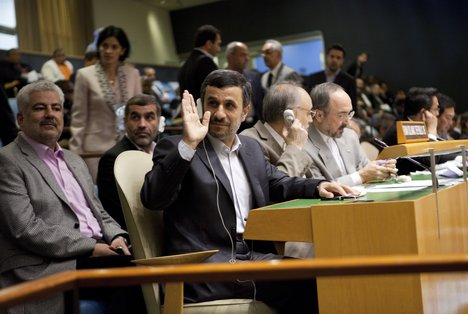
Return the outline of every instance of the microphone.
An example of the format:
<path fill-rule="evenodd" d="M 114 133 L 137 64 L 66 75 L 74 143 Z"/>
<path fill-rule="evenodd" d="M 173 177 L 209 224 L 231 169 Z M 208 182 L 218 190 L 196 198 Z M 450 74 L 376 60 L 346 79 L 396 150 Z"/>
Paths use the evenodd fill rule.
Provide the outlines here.
<path fill-rule="evenodd" d="M 286 109 L 283 113 L 283 117 L 286 125 L 289 127 L 292 125 L 295 119 L 295 116 L 293 110 L 289 109 Z"/>
<path fill-rule="evenodd" d="M 426 165 L 410 157 L 406 156 L 402 156 L 398 158 L 401 158 L 407 160 L 416 165 L 424 169 L 424 170 L 429 171 L 432 175 L 432 172 L 430 168 Z M 381 148 L 390 147 L 384 141 L 378 138 L 374 138 L 374 142 Z M 436 187 L 438 188 L 439 186 L 438 181 L 436 176 Z"/>

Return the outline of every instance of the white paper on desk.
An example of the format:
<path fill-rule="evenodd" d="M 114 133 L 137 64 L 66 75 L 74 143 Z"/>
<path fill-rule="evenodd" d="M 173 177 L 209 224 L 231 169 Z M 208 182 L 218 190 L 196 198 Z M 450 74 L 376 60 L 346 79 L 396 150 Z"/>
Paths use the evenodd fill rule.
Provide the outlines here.
<path fill-rule="evenodd" d="M 368 192 L 376 191 L 381 192 L 386 192 L 409 191 L 413 191 L 423 189 L 432 186 L 432 180 L 414 180 L 412 181 L 399 183 L 371 185 L 366 187 Z M 454 185 L 459 180 L 447 179 L 439 179 L 439 186 L 448 185 Z"/>
<path fill-rule="evenodd" d="M 378 184 L 367 187 L 368 192 L 370 188 L 373 189 L 378 189 L 378 190 L 382 189 L 403 188 L 421 187 L 423 188 L 427 187 L 432 186 L 432 180 L 414 180 L 414 181 L 386 184 Z"/>
<path fill-rule="evenodd" d="M 447 161 L 444 165 L 443 169 L 440 170 L 436 172 L 438 176 L 441 176 L 451 178 L 457 178 L 463 176 L 463 171 L 458 168 L 455 162 L 456 161 Z"/>
<path fill-rule="evenodd" d="M 399 187 L 385 188 L 381 188 L 375 189 L 375 185 L 371 187 L 366 189 L 371 193 L 374 192 L 382 193 L 380 192 L 401 192 L 416 191 L 421 190 L 426 188 L 428 187 L 423 187 L 417 186 L 419 187 Z"/>

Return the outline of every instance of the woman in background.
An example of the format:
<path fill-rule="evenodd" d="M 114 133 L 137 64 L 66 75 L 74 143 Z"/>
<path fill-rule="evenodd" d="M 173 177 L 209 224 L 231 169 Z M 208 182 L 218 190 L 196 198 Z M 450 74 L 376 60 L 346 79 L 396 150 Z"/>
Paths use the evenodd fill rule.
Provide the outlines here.
<path fill-rule="evenodd" d="M 71 138 L 69 144 L 71 150 L 86 157 L 86 153 L 103 153 L 112 147 L 123 135 L 123 108 L 129 98 L 142 92 L 140 76 L 138 70 L 132 66 L 124 63 L 130 53 L 130 44 L 125 33 L 120 27 L 108 26 L 100 32 L 97 43 L 98 51 L 98 62 L 94 65 L 80 69 L 77 73 L 71 119 Z M 95 182 L 99 157 L 84 158 Z"/>

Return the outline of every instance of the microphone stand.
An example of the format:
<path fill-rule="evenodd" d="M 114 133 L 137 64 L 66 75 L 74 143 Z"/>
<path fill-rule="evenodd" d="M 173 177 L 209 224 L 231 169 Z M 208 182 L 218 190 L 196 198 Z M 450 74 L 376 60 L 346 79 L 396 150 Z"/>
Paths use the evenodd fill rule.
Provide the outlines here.
<path fill-rule="evenodd" d="M 438 235 L 438 239 L 440 239 L 440 219 L 439 215 L 438 196 L 438 189 L 439 185 L 435 169 L 435 158 L 434 149 L 430 147 L 429 151 L 431 168 L 430 168 L 423 164 L 410 157 L 406 156 L 398 157 L 408 160 L 414 164 L 430 172 L 432 180 L 432 191 L 435 195 L 436 207 L 437 223 Z M 378 138 L 374 138 L 374 142 L 381 148 L 389 147 L 385 142 Z"/>
<path fill-rule="evenodd" d="M 430 168 L 424 164 L 410 157 L 406 156 L 405 155 L 397 158 L 400 158 L 407 160 L 416 165 L 431 173 L 433 184 L 433 191 L 434 193 L 437 188 L 438 190 L 439 185 L 438 180 L 435 174 L 435 156 L 434 159 L 434 163 L 431 158 L 431 168 Z M 374 142 L 381 148 L 383 149 L 384 148 L 389 147 L 384 141 L 378 138 L 374 138 Z M 434 153 L 432 149 L 432 156 L 433 154 Z M 432 166 L 433 164 L 434 166 L 433 168 Z"/>

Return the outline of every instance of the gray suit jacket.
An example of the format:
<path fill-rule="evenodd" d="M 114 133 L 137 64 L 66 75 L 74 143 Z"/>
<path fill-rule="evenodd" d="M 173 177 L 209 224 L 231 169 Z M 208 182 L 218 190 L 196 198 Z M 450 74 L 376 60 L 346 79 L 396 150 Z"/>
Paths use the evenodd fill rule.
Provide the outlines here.
<path fill-rule="evenodd" d="M 35 151 L 25 140 L 22 136 L 18 136 L 14 141 L 7 146 L 0 149 L 0 178 L 0 283 L 2 287 L 11 284 L 34 279 L 62 271 L 76 269 L 76 258 L 91 256 L 97 240 L 81 235 L 79 227 L 79 220 L 72 210 L 68 201 L 47 165 L 39 159 Z M 64 159 L 83 190 L 89 205 L 102 228 L 103 240 L 109 243 L 115 236 L 126 233 L 104 210 L 94 193 L 94 188 L 91 178 L 84 162 L 80 157 L 70 151 L 64 150 Z"/>
<path fill-rule="evenodd" d="M 277 78 L 273 80 L 272 85 L 284 81 L 293 81 L 301 85 L 303 84 L 303 80 L 301 76 L 292 68 L 283 63 L 282 67 L 279 72 Z M 262 87 L 265 89 L 269 89 L 267 87 L 268 76 L 271 71 L 269 70 L 263 74 L 261 80 Z"/>
<path fill-rule="evenodd" d="M 311 168 L 312 174 L 314 178 L 324 178 L 344 184 L 351 184 L 351 180 L 350 175 L 364 167 L 369 163 L 369 160 L 363 151 L 359 143 L 359 139 L 354 131 L 345 127 L 342 137 L 336 138 L 336 142 L 345 166 L 347 174 L 343 176 L 337 163 L 328 146 L 324 141 L 312 122 L 309 127 L 309 139 L 303 149 L 313 158 L 313 167 Z"/>
<path fill-rule="evenodd" d="M 312 160 L 306 152 L 292 145 L 287 145 L 284 150 L 273 137 L 269 131 L 260 120 L 253 127 L 245 130 L 240 134 L 248 136 L 257 140 L 263 148 L 266 159 L 268 160 L 280 170 L 291 176 L 299 176 L 301 177 L 305 175 L 309 178 L 311 177 L 310 171 L 308 171 L 312 164 Z"/>

